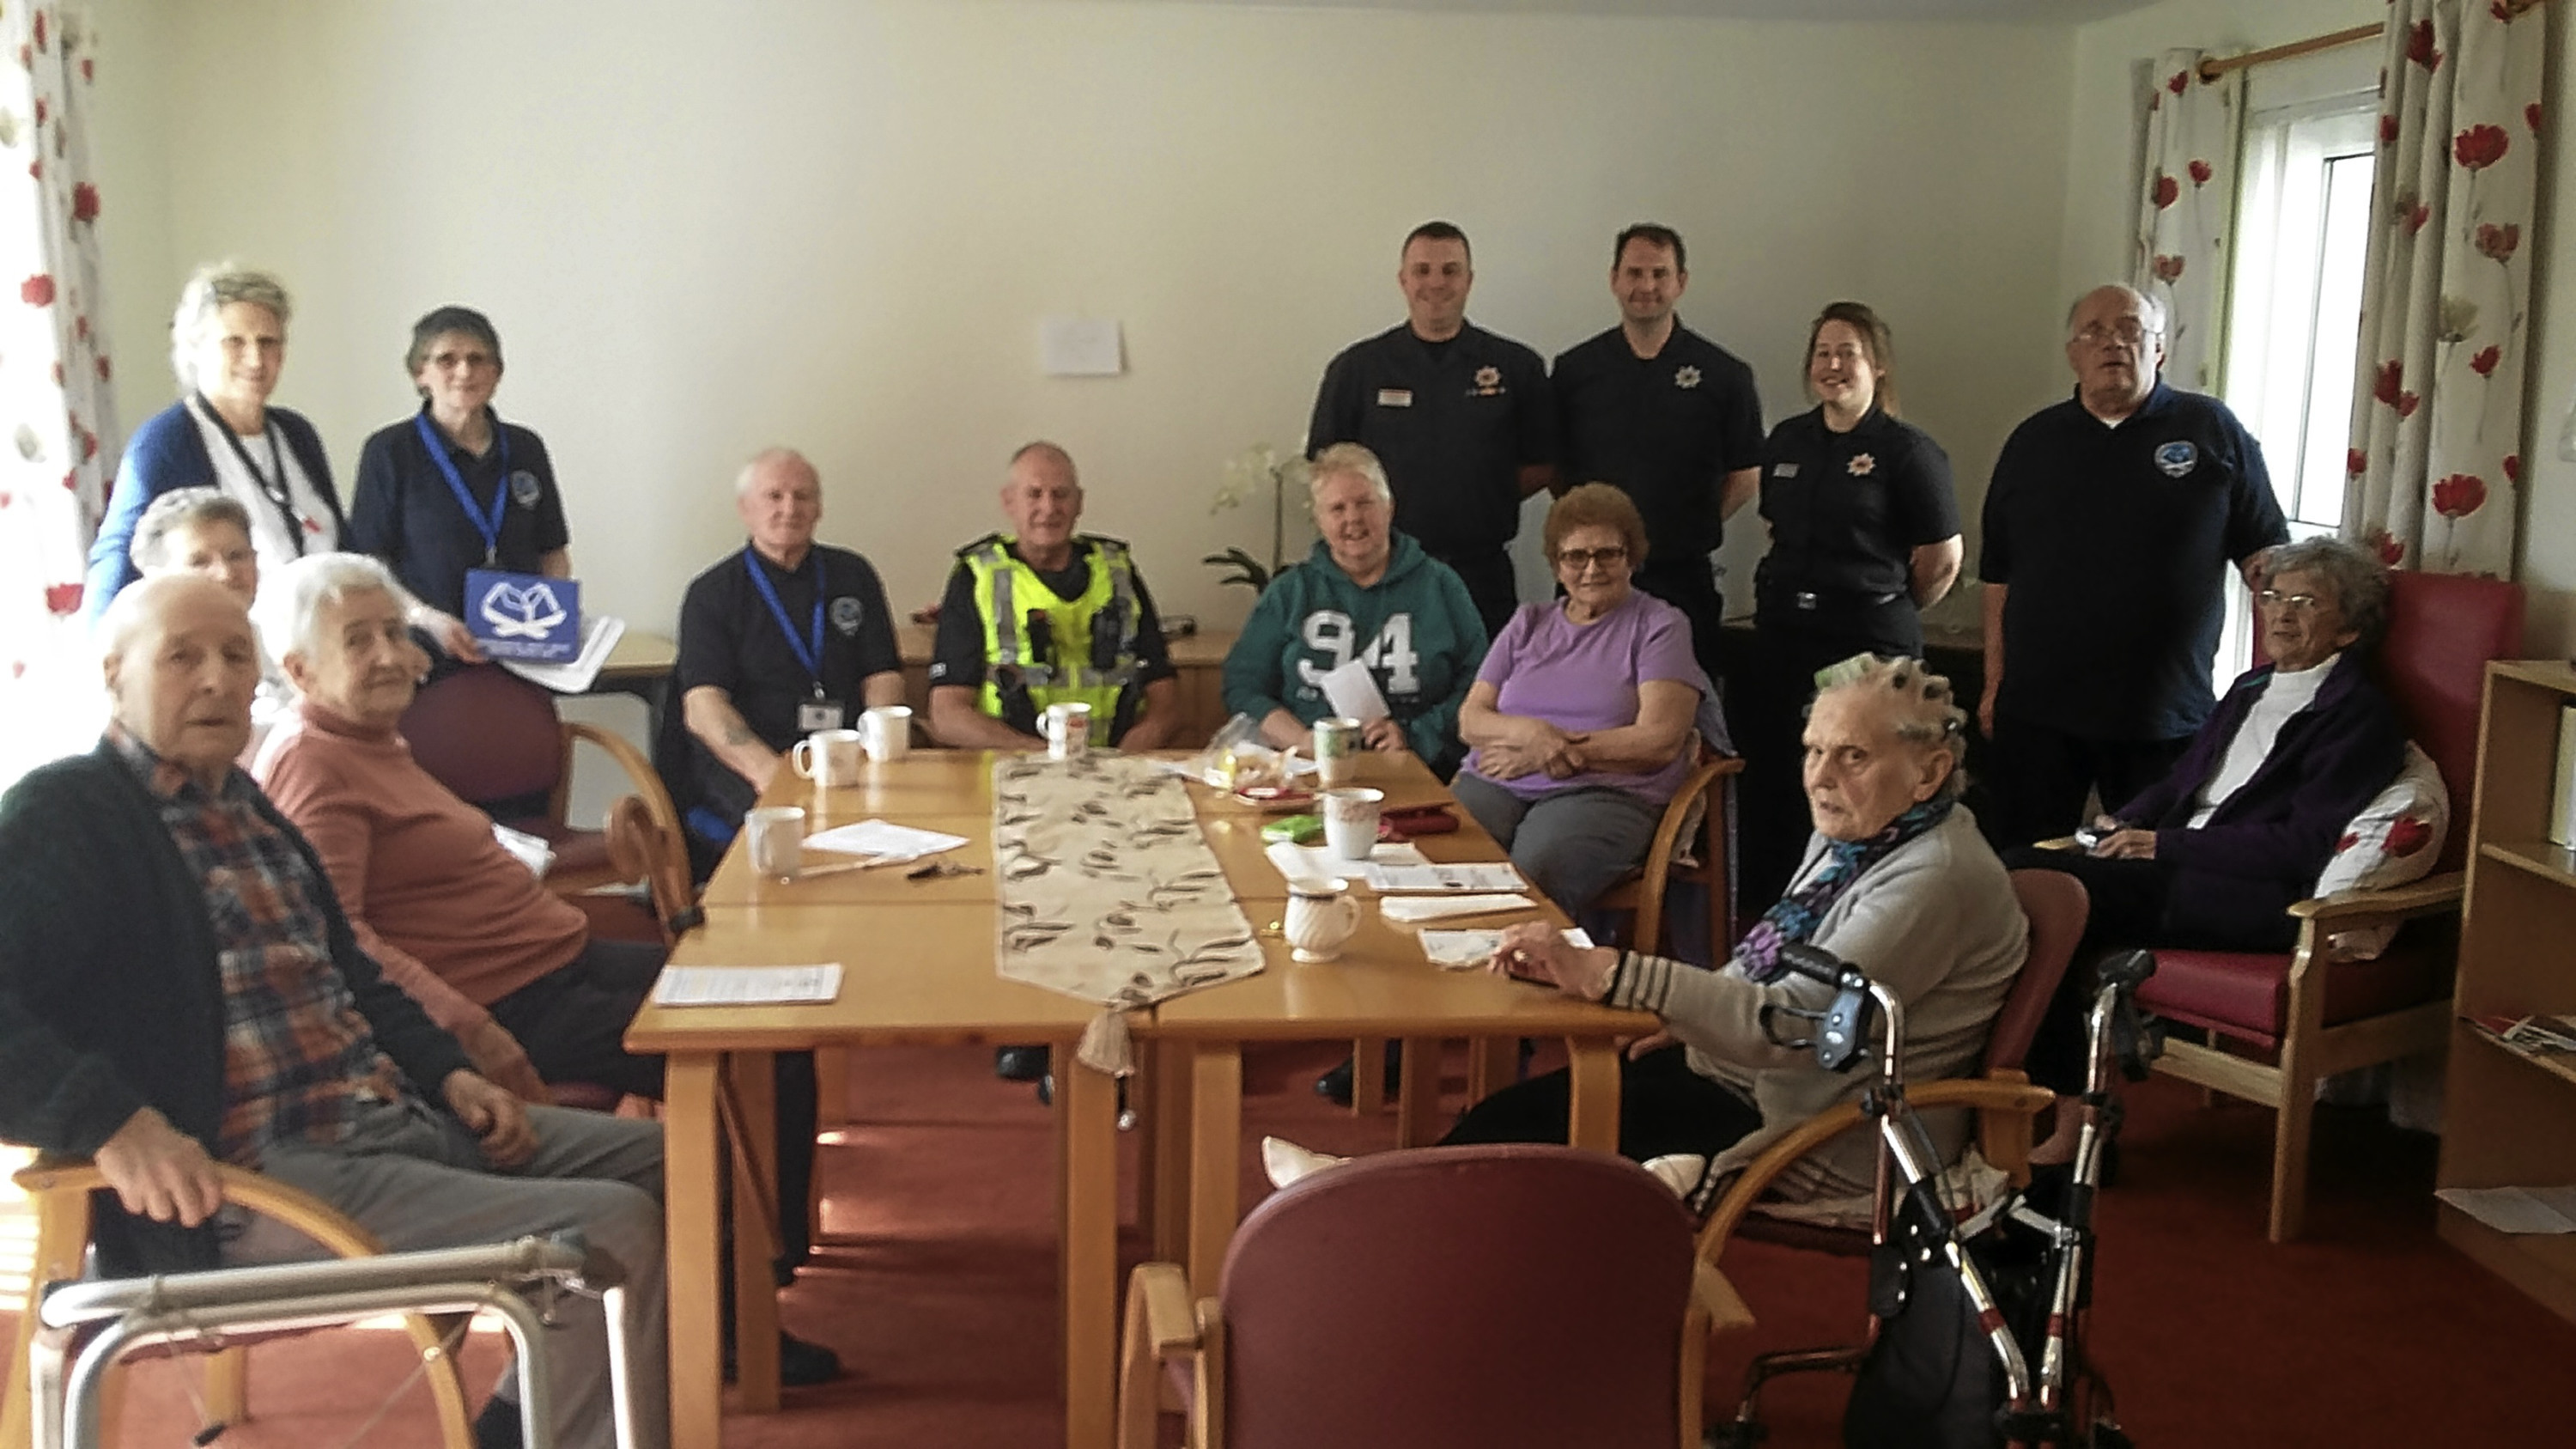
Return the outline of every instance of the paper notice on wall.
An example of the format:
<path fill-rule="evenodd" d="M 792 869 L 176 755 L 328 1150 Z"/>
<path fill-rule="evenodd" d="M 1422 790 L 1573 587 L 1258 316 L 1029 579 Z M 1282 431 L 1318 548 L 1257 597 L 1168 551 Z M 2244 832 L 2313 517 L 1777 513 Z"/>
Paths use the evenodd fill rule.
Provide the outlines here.
<path fill-rule="evenodd" d="M 1120 324 L 1116 320 L 1073 317 L 1050 317 L 1042 320 L 1040 342 L 1042 372 L 1050 376 L 1116 376 L 1124 371 Z"/>

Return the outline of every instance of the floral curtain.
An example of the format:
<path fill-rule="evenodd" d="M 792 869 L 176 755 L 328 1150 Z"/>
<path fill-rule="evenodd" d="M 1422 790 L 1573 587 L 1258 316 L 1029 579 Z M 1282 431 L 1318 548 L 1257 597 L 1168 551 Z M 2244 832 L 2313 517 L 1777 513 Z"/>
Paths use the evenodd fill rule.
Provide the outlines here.
<path fill-rule="evenodd" d="M 2344 529 L 2394 566 L 2508 578 L 2513 568 L 2534 219 L 2546 30 L 2536 0 L 2392 0 L 2384 45 L 2379 132 Z"/>
<path fill-rule="evenodd" d="M 80 13 L 21 0 L 0 0 L 0 783 L 95 736 L 100 711 L 95 656 L 80 618 L 84 552 L 96 529 L 119 440 L 100 302 L 99 192 L 90 179 L 84 129 L 91 97 L 93 39 Z"/>
<path fill-rule="evenodd" d="M 2148 105 L 2143 198 L 2137 222 L 2131 284 L 2163 305 L 2167 320 L 2164 377 L 2176 385 L 2199 393 L 2217 391 L 2241 132 L 2243 73 L 2239 69 L 2211 81 L 2200 78 L 2201 52 L 2170 49 L 2158 58 Z"/>

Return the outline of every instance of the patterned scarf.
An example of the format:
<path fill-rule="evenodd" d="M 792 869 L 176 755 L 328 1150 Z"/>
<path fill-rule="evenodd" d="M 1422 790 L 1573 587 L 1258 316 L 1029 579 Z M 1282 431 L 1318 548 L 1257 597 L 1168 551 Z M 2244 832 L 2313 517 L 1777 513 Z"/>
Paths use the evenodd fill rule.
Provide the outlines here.
<path fill-rule="evenodd" d="M 1940 824 L 1952 810 L 1952 800 L 1939 798 L 1914 805 L 1873 837 L 1857 841 L 1836 841 L 1829 845 L 1824 865 L 1809 882 L 1786 895 L 1746 932 L 1734 954 L 1747 979 L 1766 984 L 1783 974 L 1778 955 L 1783 944 L 1807 942 L 1830 907 L 1857 878 L 1902 845 Z"/>

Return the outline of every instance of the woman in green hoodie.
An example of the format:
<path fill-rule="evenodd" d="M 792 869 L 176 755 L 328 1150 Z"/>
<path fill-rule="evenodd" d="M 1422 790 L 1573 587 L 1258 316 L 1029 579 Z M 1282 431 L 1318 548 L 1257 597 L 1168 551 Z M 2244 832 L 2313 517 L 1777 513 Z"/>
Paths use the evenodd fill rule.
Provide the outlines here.
<path fill-rule="evenodd" d="M 1356 662 L 1365 668 L 1389 712 L 1363 728 L 1370 749 L 1413 752 L 1447 780 L 1460 762 L 1457 715 L 1489 642 L 1479 616 L 1459 576 L 1392 527 L 1393 496 L 1377 456 L 1356 443 L 1325 448 L 1314 460 L 1309 488 L 1320 539 L 1303 565 L 1283 570 L 1265 591 L 1224 663 L 1223 692 L 1227 709 L 1260 720 L 1265 740 L 1282 749 L 1306 744 L 1313 721 L 1338 714 L 1325 697 L 1324 676 Z"/>

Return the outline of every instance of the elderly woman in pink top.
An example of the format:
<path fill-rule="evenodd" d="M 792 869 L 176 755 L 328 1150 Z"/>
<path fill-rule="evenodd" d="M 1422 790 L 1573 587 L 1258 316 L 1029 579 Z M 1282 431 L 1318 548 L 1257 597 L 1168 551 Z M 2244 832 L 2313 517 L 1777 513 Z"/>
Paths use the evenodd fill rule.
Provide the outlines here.
<path fill-rule="evenodd" d="M 1459 713 L 1460 736 L 1473 751 L 1454 783 L 1455 794 L 1535 885 L 1567 912 L 1579 912 L 1642 862 L 1665 805 L 1688 773 L 1693 728 L 1706 689 L 1686 615 L 1631 585 L 1647 549 L 1641 517 L 1625 492 L 1594 482 L 1572 489 L 1551 508 L 1542 537 L 1564 598 L 1521 606 L 1494 641 Z"/>

